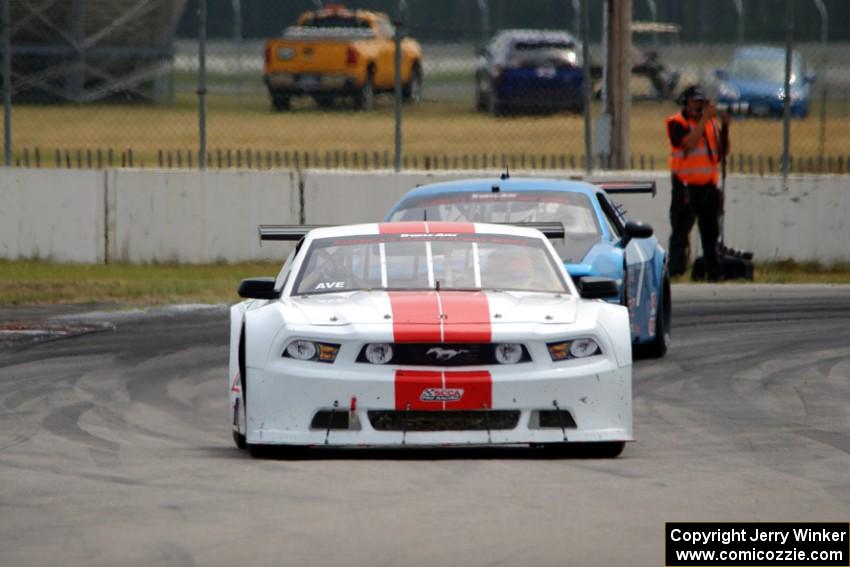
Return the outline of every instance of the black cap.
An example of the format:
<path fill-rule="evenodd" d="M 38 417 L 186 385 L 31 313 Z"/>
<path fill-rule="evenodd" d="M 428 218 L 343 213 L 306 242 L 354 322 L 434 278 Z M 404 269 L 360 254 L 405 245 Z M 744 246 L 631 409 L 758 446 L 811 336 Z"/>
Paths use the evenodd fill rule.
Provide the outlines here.
<path fill-rule="evenodd" d="M 700 84 L 695 84 L 686 88 L 678 97 L 678 103 L 682 105 L 686 104 L 691 99 L 707 101 L 708 97 L 706 91 Z"/>

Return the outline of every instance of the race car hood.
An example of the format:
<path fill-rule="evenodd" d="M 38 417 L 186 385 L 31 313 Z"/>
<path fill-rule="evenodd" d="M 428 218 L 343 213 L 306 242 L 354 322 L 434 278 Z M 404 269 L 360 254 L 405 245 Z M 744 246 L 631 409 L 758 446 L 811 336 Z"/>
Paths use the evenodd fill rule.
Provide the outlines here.
<path fill-rule="evenodd" d="M 280 305 L 284 319 L 291 323 L 313 325 L 331 325 L 393 323 L 411 325 L 439 325 L 441 320 L 445 324 L 456 325 L 507 324 L 526 323 L 559 324 L 575 322 L 577 310 L 575 296 L 526 292 L 482 292 L 446 291 L 410 292 L 358 291 L 356 292 L 321 294 L 292 297 L 281 300 Z"/>

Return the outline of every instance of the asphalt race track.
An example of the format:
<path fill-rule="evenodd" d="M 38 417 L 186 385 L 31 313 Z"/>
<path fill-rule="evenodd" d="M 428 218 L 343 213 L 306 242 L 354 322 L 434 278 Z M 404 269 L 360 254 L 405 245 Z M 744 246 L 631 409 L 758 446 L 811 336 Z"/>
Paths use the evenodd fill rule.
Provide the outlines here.
<path fill-rule="evenodd" d="M 92 308 L 0 308 L 0 424 L 0 565 L 497 565 L 663 565 L 664 521 L 849 521 L 850 506 L 850 286 L 674 286 L 674 344 L 665 360 L 637 362 L 634 369 L 635 441 L 618 460 L 549 459 L 540 451 L 523 448 L 384 451 L 315 451 L 302 461 L 253 460 L 232 445 L 227 409 L 227 311 L 223 306 L 91 313 Z"/>

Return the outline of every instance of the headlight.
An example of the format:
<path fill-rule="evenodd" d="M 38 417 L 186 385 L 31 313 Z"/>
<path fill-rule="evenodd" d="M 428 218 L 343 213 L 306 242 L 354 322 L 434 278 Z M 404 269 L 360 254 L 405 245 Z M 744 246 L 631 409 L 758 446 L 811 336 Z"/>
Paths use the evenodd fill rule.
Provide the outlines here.
<path fill-rule="evenodd" d="M 514 364 L 520 362 L 523 356 L 523 350 L 522 345 L 515 343 L 503 343 L 495 346 L 494 354 L 497 361 L 501 364 Z"/>
<path fill-rule="evenodd" d="M 791 90 L 791 97 L 790 97 L 792 101 L 797 100 L 801 97 L 802 92 L 798 89 L 792 87 Z M 784 95 L 785 91 L 784 87 L 780 87 L 776 93 L 776 98 L 780 100 L 784 100 Z"/>
<path fill-rule="evenodd" d="M 578 358 L 584 358 L 596 355 L 602 353 L 601 348 L 595 340 L 590 338 L 581 338 L 568 341 L 555 342 L 547 344 L 551 359 L 554 361 L 559 361 Z"/>
<path fill-rule="evenodd" d="M 366 346 L 365 351 L 365 356 L 368 362 L 375 364 L 386 364 L 392 359 L 393 353 L 392 345 L 385 343 L 374 343 Z"/>
<path fill-rule="evenodd" d="M 740 90 L 730 85 L 725 83 L 721 83 L 718 89 L 718 93 L 721 98 L 726 98 L 735 100 L 740 97 Z"/>
<path fill-rule="evenodd" d="M 599 345 L 592 339 L 579 339 L 572 342 L 570 346 L 570 354 L 577 358 L 582 358 L 594 355 L 599 351 Z"/>
<path fill-rule="evenodd" d="M 338 353 L 340 345 L 336 344 L 322 343 L 303 340 L 292 340 L 286 347 L 282 356 L 300 360 L 311 360 L 319 362 L 333 363 Z"/>

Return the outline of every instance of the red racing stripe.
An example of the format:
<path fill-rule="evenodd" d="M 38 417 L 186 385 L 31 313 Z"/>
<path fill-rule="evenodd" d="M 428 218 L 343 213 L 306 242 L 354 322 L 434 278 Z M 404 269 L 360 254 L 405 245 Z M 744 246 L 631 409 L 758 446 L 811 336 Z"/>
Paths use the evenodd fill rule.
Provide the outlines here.
<path fill-rule="evenodd" d="M 378 225 L 380 234 L 400 234 L 404 233 L 423 234 L 427 232 L 424 222 L 395 222 L 393 223 L 379 223 Z"/>
<path fill-rule="evenodd" d="M 440 301 L 442 308 L 444 341 L 449 343 L 456 342 L 483 343 L 490 342 L 492 336 L 491 317 L 487 295 L 482 292 L 440 292 Z"/>
<path fill-rule="evenodd" d="M 489 371 L 460 371 L 456 372 L 445 372 L 445 389 L 464 389 L 463 397 L 456 402 L 446 402 L 445 409 L 450 410 L 473 410 L 492 409 L 492 378 Z"/>
<path fill-rule="evenodd" d="M 468 222 L 422 221 L 408 221 L 404 222 L 379 223 L 379 234 L 392 234 L 411 233 L 415 234 L 436 233 L 456 233 L 469 234 L 475 232 L 474 224 Z"/>
<path fill-rule="evenodd" d="M 462 371 L 454 372 L 398 370 L 395 373 L 395 410 L 430 410 L 434 411 L 451 410 L 477 410 L 492 409 L 492 377 L 488 371 Z M 445 396 L 453 399 L 447 401 L 440 398 Z"/>
<path fill-rule="evenodd" d="M 387 293 L 390 299 L 393 321 L 393 334 L 394 342 L 400 343 L 423 342 L 441 342 L 441 327 L 439 307 L 437 292 L 409 291 L 392 291 Z"/>
<path fill-rule="evenodd" d="M 442 410 L 443 403 L 421 401 L 424 390 L 431 388 L 442 389 L 442 373 L 438 371 L 419 371 L 395 370 L 395 409 L 400 410 L 408 409 L 413 410 Z"/>

